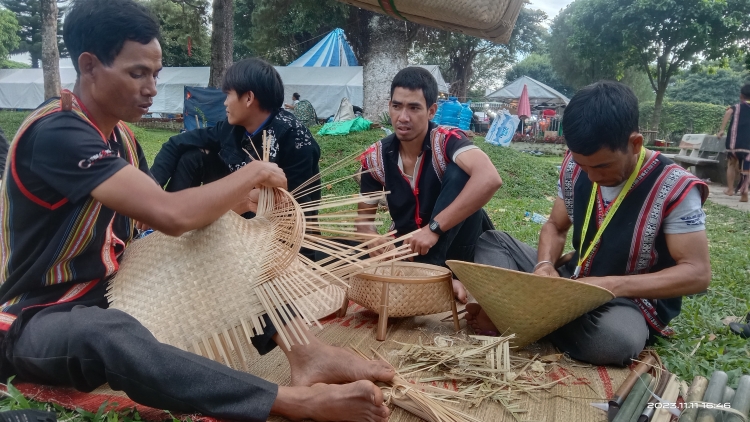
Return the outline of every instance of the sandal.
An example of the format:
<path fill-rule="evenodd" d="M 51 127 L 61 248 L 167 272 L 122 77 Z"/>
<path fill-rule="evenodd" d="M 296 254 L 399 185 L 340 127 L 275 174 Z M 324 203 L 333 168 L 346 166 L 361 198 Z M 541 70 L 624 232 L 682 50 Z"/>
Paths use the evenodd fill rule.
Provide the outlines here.
<path fill-rule="evenodd" d="M 729 326 L 730 329 L 733 333 L 738 335 L 743 338 L 750 338 L 750 324 L 730 323 Z"/>

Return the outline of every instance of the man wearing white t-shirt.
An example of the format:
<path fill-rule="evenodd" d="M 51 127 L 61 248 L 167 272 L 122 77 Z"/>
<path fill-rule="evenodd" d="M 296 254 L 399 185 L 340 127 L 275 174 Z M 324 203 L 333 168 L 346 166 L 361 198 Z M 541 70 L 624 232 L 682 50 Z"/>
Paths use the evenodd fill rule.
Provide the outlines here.
<path fill-rule="evenodd" d="M 481 235 L 476 248 L 475 262 L 552 277 L 570 277 L 608 289 L 616 298 L 548 335 L 554 345 L 576 359 L 600 365 L 628 365 L 654 337 L 672 335 L 668 322 L 679 314 L 683 296 L 702 292 L 708 287 L 711 277 L 703 204 L 707 196 L 706 184 L 657 152 L 645 149 L 638 125 L 638 101 L 628 86 L 615 82 L 603 81 L 585 87 L 576 94 L 567 107 L 563 119 L 564 136 L 570 151 L 563 160 L 556 199 L 549 219 L 542 227 L 537 251 L 503 232 L 491 231 Z M 479 306 L 470 304 L 467 318 L 476 331 L 494 330 L 494 326 Z M 559 262 L 571 227 L 575 252 L 571 260 L 563 265 Z"/>

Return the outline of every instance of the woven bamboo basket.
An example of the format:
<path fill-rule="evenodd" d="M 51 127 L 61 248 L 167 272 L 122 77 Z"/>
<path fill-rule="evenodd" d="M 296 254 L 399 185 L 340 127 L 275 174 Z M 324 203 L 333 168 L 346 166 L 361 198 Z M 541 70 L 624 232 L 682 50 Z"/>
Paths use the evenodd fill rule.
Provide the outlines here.
<path fill-rule="evenodd" d="M 447 264 L 478 302 L 501 333 L 517 335 L 512 341 L 515 347 L 523 347 L 539 339 L 588 312 L 613 299 L 614 295 L 606 289 L 579 281 L 556 277 L 546 277 L 479 264 L 448 260 Z"/>
<path fill-rule="evenodd" d="M 458 331 L 459 326 L 452 286 L 452 272 L 446 268 L 427 264 L 404 262 L 392 262 L 370 268 L 352 277 L 349 282 L 350 286 L 344 306 L 351 300 L 366 308 L 379 314 L 378 329 L 375 337 L 381 341 L 385 340 L 388 317 L 408 317 L 434 314 L 449 311 L 453 311 L 454 327 Z"/>
<path fill-rule="evenodd" d="M 338 0 L 344 3 L 374 12 L 388 15 L 397 19 L 410 21 L 415 23 L 450 31 L 455 31 L 485 39 L 497 43 L 508 43 L 518 15 L 523 5 L 523 0 Z"/>

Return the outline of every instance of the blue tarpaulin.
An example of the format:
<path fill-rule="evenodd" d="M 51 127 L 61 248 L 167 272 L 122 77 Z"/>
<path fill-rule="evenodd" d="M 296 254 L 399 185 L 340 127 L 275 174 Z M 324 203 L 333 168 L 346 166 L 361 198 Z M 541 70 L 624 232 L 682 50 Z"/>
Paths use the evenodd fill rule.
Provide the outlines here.
<path fill-rule="evenodd" d="M 197 87 L 190 87 L 186 86 L 184 89 L 184 129 L 191 130 L 201 127 L 213 127 L 217 122 L 226 119 L 226 109 L 223 104 L 227 96 L 220 90 L 215 88 Z"/>
<path fill-rule="evenodd" d="M 346 40 L 343 29 L 336 28 L 309 50 L 296 60 L 289 64 L 290 67 L 325 67 L 348 66 L 358 66 L 358 63 L 351 47 Z"/>

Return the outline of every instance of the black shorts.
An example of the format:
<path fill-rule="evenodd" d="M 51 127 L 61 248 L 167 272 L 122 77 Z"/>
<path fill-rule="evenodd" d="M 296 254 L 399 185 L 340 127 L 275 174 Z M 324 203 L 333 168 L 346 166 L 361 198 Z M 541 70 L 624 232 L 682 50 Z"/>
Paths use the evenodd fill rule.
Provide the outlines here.
<path fill-rule="evenodd" d="M 750 171 L 750 153 L 744 152 L 729 152 L 727 157 L 733 158 L 739 161 L 741 170 L 744 171 Z"/>

